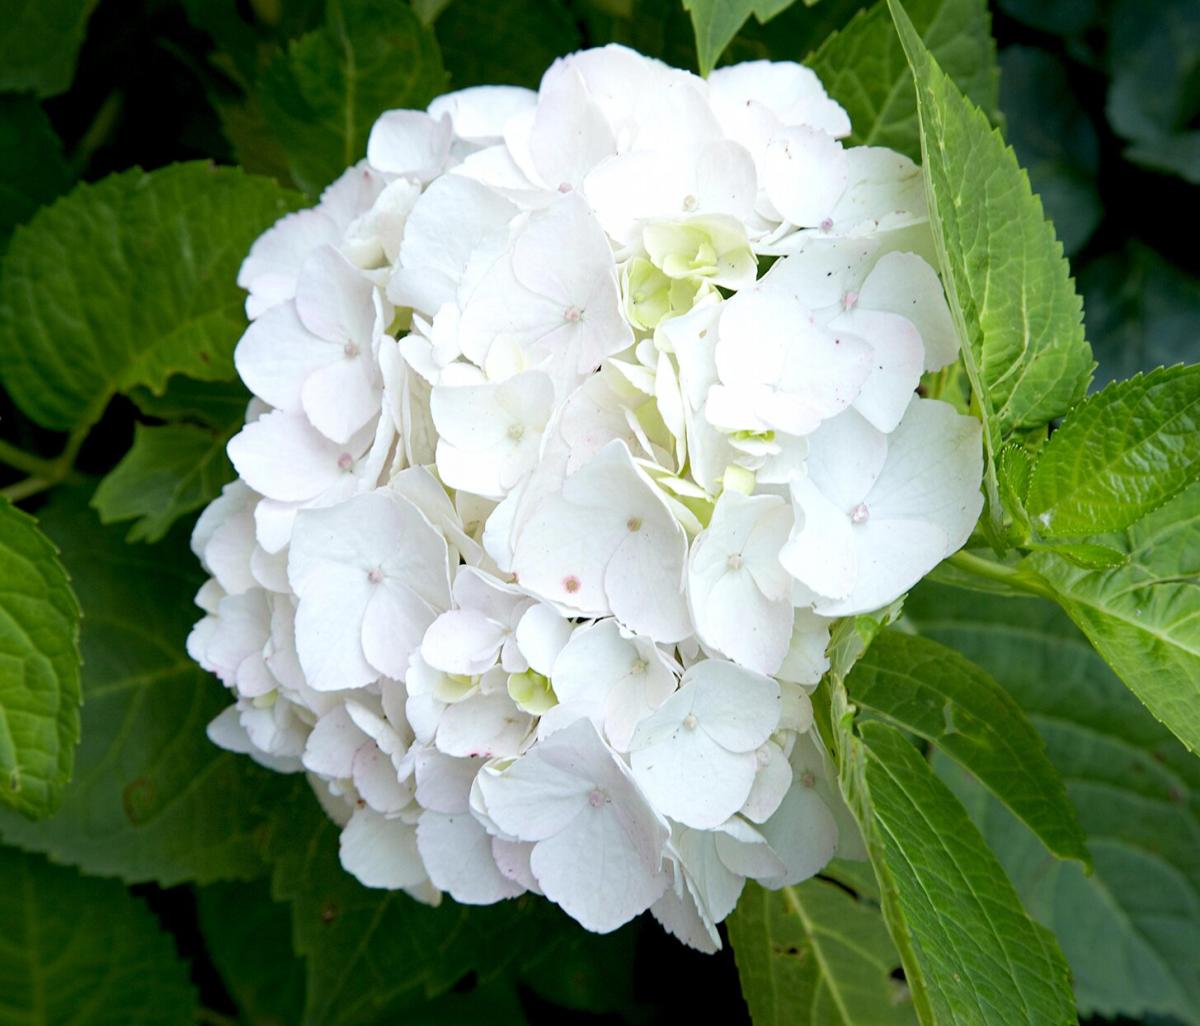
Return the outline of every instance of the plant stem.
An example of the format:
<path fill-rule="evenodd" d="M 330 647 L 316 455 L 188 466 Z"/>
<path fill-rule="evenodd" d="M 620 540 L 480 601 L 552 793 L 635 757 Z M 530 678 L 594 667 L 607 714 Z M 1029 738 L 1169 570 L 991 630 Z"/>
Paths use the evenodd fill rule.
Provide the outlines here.
<path fill-rule="evenodd" d="M 46 477 L 54 477 L 58 472 L 57 461 L 47 460 L 24 451 L 0 439 L 0 462 L 25 473 L 32 475 Z"/>
<path fill-rule="evenodd" d="M 961 570 L 976 576 L 1001 583 L 1015 590 L 1042 597 L 1053 597 L 1052 593 L 1037 579 L 1017 568 L 975 555 L 963 549 L 948 557 L 947 561 Z"/>
<path fill-rule="evenodd" d="M 53 486 L 58 481 L 36 476 L 32 476 L 0 489 L 0 498 L 4 498 L 14 504 L 41 492 Z"/>
<path fill-rule="evenodd" d="M 76 428 L 69 436 L 63 450 L 57 458 L 49 460 L 27 452 L 0 439 L 0 463 L 27 474 L 27 478 L 0 489 L 0 495 L 14 503 L 38 493 L 59 483 L 74 478 L 73 465 L 80 449 L 87 437 L 93 423 L 89 422 Z"/>

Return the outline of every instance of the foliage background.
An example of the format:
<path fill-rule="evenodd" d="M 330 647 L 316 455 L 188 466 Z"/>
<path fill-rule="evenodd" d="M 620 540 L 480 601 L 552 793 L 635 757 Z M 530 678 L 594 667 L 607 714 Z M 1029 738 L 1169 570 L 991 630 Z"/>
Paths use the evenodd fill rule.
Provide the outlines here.
<path fill-rule="evenodd" d="M 731 952 L 710 959 L 688 952 L 647 922 L 602 939 L 585 936 L 542 907 L 461 915 L 453 906 L 422 926 L 403 897 L 384 901 L 340 875 L 329 847 L 333 835 L 304 795 L 206 747 L 202 724 L 220 702 L 217 686 L 183 661 L 142 649 L 131 623 L 115 623 L 85 643 L 86 672 L 163 682 L 136 710 L 89 692 L 88 718 L 105 716 L 140 732 L 168 765 L 159 781 L 191 795 L 164 814 L 164 797 L 139 777 L 116 795 L 105 792 L 106 757 L 90 758 L 87 718 L 80 764 L 91 769 L 66 797 L 94 833 L 63 831 L 34 847 L 96 873 L 137 881 L 129 886 L 52 867 L 42 858 L 0 848 L 0 994 L 0 1023 L 67 1022 L 67 1009 L 85 1009 L 79 1022 L 296 1023 L 304 1000 L 303 952 L 365 948 L 343 978 L 321 984 L 316 1022 L 369 1022 L 373 989 L 412 1007 L 386 1022 L 639 1023 L 676 1021 L 688 1015 L 729 1023 L 749 1022 Z M 1200 4 L 1182 0 L 997 0 L 992 11 L 1001 69 L 1000 103 L 1007 133 L 1071 256 L 1099 366 L 1096 384 L 1195 356 L 1200 330 L 1200 250 L 1182 226 L 1200 206 Z M 263 90 L 286 46 L 328 17 L 321 0 L 103 0 L 77 16 L 80 4 L 11 1 L 14 14 L 0 29 L 0 251 L 16 226 L 75 185 L 136 166 L 150 170 L 197 158 L 241 166 L 311 193 L 348 160 L 334 153 L 331 167 L 299 165 L 274 143 L 265 126 L 290 115 Z M 1150 727 L 1130 743 L 1111 724 L 1151 721 L 1096 658 L 1072 658 L 1078 636 L 1033 601 L 1020 606 L 1027 631 L 1004 646 L 976 624 L 943 622 L 932 586 L 914 598 L 909 615 L 989 668 L 1034 713 L 1098 855 L 1110 843 L 1111 880 L 1170 894 L 1193 918 L 1113 913 L 1150 951 L 1145 964 L 1125 962 L 1087 982 L 1085 1010 L 1098 1016 L 1129 1005 L 1119 988 L 1180 987 L 1179 1022 L 1197 1023 L 1195 969 L 1169 965 L 1172 956 L 1197 958 L 1199 923 L 1195 770 L 1186 766 L 1168 785 L 1168 827 L 1147 795 L 1098 793 L 1085 753 L 1111 745 L 1131 758 L 1129 773 L 1155 774 L 1172 757 Z M 501 81 L 533 86 L 554 56 L 616 38 L 684 67 L 696 66 L 692 24 L 676 0 L 450 0 L 434 25 L 451 88 Z M 72 573 L 85 610 L 128 606 L 162 637 L 182 642 L 197 580 L 184 546 L 190 515 L 153 549 L 136 546 L 98 570 Z M 98 475 L 108 474 L 142 431 L 178 411 L 117 398 L 82 446 L 77 474 L 48 506 L 28 501 L 72 568 L 72 554 L 111 551 L 127 528 L 101 529 L 83 507 Z M 1056 925 L 1067 959 L 1112 924 L 1086 921 L 1078 868 L 1052 864 L 974 785 L 945 768 L 999 853 L 1033 914 Z M 724 59 L 801 59 L 862 5 L 855 0 L 824 0 L 813 9 L 798 3 L 765 26 L 750 21 Z M 172 399 L 211 452 L 241 398 L 236 390 L 217 385 Z M 65 441 L 26 419 L 0 390 L 0 439 L 51 459 Z M 1037 686 L 1047 678 L 1069 682 L 1098 718 L 1064 738 L 1061 708 Z M 132 840 L 114 870 L 109 805 L 133 824 L 152 818 L 157 832 Z M 219 445 L 191 508 L 228 474 Z M 44 44 L 47 31 L 55 38 L 51 59 L 30 71 L 20 57 Z M 0 832 L 16 845 L 27 842 L 33 827 L 5 817 Z M 1147 845 L 1162 866 L 1120 861 L 1130 846 Z M 428 943 L 444 946 L 436 964 L 411 973 Z M 102 980 L 88 994 L 74 994 L 65 980 Z M 40 900 L 46 936 L 27 922 Z M 150 538 L 162 533 L 150 518 L 133 529 Z M 110 494 L 109 518 L 123 517 L 120 494 Z M 229 838 L 219 851 L 205 851 L 214 831 Z M 26 993 L 26 958 L 39 974 Z M 83 38 L 72 73 L 71 38 Z M 0 468 L 0 488 L 21 476 Z M 301 909 L 293 927 L 286 901 Z M 422 993 L 451 991 L 426 1003 Z"/>

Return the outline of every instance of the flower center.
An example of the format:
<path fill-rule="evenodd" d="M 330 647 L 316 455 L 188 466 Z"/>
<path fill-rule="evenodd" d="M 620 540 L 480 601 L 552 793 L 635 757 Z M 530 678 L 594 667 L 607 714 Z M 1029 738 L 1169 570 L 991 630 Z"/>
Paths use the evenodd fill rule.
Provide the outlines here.
<path fill-rule="evenodd" d="M 578 307 L 572 305 L 565 310 L 563 316 L 565 321 L 568 322 L 575 323 L 581 320 L 582 312 Z"/>
<path fill-rule="evenodd" d="M 377 567 L 372 569 L 368 573 L 368 580 L 373 584 L 378 584 L 382 582 L 385 577 L 381 568 Z"/>
<path fill-rule="evenodd" d="M 626 526 L 630 532 L 636 532 L 640 530 L 643 522 L 641 518 L 636 516 L 632 516 L 627 519 Z"/>
<path fill-rule="evenodd" d="M 507 431 L 507 435 L 509 439 L 515 442 L 519 442 L 523 437 L 525 432 L 525 428 L 523 424 L 514 422 L 509 427 Z"/>
<path fill-rule="evenodd" d="M 353 465 L 353 456 L 348 452 L 344 452 L 339 455 L 337 462 L 338 467 L 344 471 L 350 470 Z"/>
<path fill-rule="evenodd" d="M 353 358 L 358 356 L 360 351 L 358 346 L 353 341 L 348 341 L 344 344 L 343 349 L 344 355 L 348 358 Z"/>
<path fill-rule="evenodd" d="M 732 553 L 727 559 L 726 565 L 728 570 L 732 571 L 736 571 L 741 569 L 743 565 L 743 556 L 739 553 Z"/>
<path fill-rule="evenodd" d="M 850 518 L 854 524 L 862 524 L 867 522 L 869 518 L 869 508 L 863 503 L 858 503 L 851 511 Z"/>
<path fill-rule="evenodd" d="M 699 721 L 694 713 L 689 713 L 683 720 L 683 726 L 689 730 L 695 730 L 698 725 Z"/>
<path fill-rule="evenodd" d="M 600 788 L 595 788 L 588 794 L 588 803 L 593 808 L 599 808 L 605 804 L 607 797 L 605 793 Z"/>

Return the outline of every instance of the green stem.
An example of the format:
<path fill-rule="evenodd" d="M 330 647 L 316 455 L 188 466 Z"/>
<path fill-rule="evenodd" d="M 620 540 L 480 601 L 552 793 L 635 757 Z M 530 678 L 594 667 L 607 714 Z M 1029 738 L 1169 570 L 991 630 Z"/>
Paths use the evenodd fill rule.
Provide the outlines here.
<path fill-rule="evenodd" d="M 978 556 L 965 550 L 961 550 L 948 557 L 947 561 L 959 569 L 976 576 L 998 582 L 1025 593 L 1042 597 L 1053 597 L 1052 593 L 1037 579 L 1017 568 Z"/>
<path fill-rule="evenodd" d="M 35 476 L 50 477 L 55 476 L 58 472 L 57 461 L 47 460 L 20 449 L 0 439 L 0 462 L 24 473 Z"/>
<path fill-rule="evenodd" d="M 51 487 L 61 482 L 77 478 L 73 470 L 74 462 L 92 426 L 91 421 L 73 430 L 69 436 L 63 450 L 57 458 L 48 460 L 27 452 L 0 439 L 0 463 L 30 475 L 25 479 L 0 490 L 0 495 L 14 503 Z"/>
<path fill-rule="evenodd" d="M 53 486 L 58 482 L 42 477 L 32 476 L 0 489 L 0 497 L 5 499 L 14 504 L 39 493 Z"/>

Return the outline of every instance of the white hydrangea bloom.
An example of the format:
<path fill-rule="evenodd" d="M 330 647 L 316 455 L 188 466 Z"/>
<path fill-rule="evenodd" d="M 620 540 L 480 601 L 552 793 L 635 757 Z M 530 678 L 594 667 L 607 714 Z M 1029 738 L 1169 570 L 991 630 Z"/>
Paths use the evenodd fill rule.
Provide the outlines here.
<path fill-rule="evenodd" d="M 239 476 L 197 520 L 192 547 L 209 574 L 187 651 L 229 689 L 231 704 L 208 727 L 211 740 L 279 772 L 304 772 L 341 832 L 341 863 L 365 885 L 477 905 L 542 893 L 589 929 L 608 932 L 646 910 L 682 941 L 711 952 L 748 878 L 776 888 L 811 877 L 832 857 L 864 854 L 813 722 L 810 694 L 826 673 L 833 620 L 887 607 L 969 537 L 980 511 L 980 424 L 917 392 L 922 374 L 954 362 L 960 344 L 934 267 L 920 168 L 885 148 L 843 146 L 850 120 L 809 68 L 762 61 L 719 69 L 706 81 L 615 45 L 556 60 L 538 90 L 478 86 L 438 98 L 427 111 L 387 111 L 370 132 L 366 158 L 328 187 L 314 208 L 285 216 L 254 244 L 239 274 L 251 323 L 236 349 L 235 366 L 255 397 L 228 453 Z"/>

